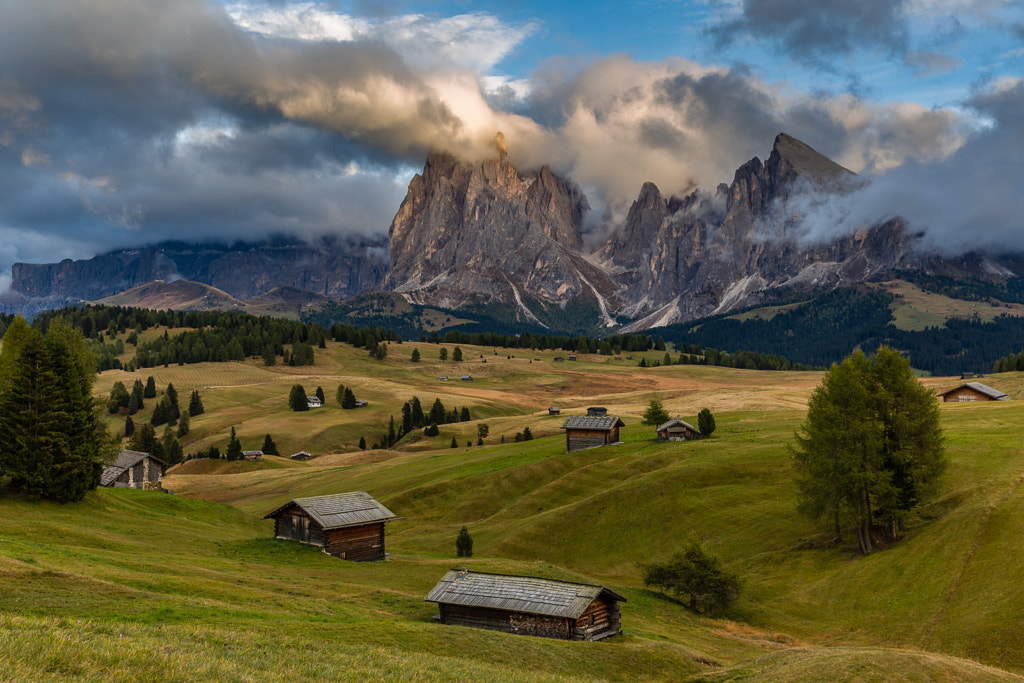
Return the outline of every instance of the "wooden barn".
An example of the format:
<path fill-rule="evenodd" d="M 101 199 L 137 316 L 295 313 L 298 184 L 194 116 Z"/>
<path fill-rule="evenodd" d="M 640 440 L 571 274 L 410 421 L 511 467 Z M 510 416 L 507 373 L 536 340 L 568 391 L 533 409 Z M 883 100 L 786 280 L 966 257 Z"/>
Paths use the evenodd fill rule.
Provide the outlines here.
<path fill-rule="evenodd" d="M 262 450 L 250 450 L 248 451 L 243 451 L 243 459 L 249 461 L 261 461 L 264 454 Z"/>
<path fill-rule="evenodd" d="M 451 569 L 424 599 L 438 604 L 440 623 L 468 626 L 510 633 L 580 641 L 597 641 L 620 633 L 620 602 L 627 601 L 624 597 L 605 587 L 524 576 L 506 575 Z"/>
<path fill-rule="evenodd" d="M 103 467 L 100 484 L 107 487 L 145 489 L 147 483 L 156 484 L 161 480 L 162 474 L 168 463 L 148 453 L 129 450 L 122 450 L 114 462 Z"/>
<path fill-rule="evenodd" d="M 587 407 L 587 415 L 593 417 L 602 417 L 607 416 L 607 408 L 603 407 Z"/>
<path fill-rule="evenodd" d="M 658 441 L 685 441 L 701 439 L 703 436 L 699 431 L 690 424 L 678 418 L 675 418 L 659 426 L 656 431 Z"/>
<path fill-rule="evenodd" d="M 385 522 L 401 519 L 364 491 L 295 499 L 268 514 L 263 518 L 275 520 L 275 538 L 294 540 L 322 547 L 324 552 L 341 559 L 356 561 L 371 561 L 385 559 Z"/>
<path fill-rule="evenodd" d="M 559 407 L 551 406 L 548 410 L 549 415 L 559 415 L 561 414 L 561 410 Z"/>
<path fill-rule="evenodd" d="M 937 395 L 945 402 L 995 401 L 993 400 L 1004 401 L 1009 400 L 1008 396 L 1003 392 L 988 386 L 979 382 L 969 382 Z"/>
<path fill-rule="evenodd" d="M 566 451 L 570 452 L 613 444 L 619 442 L 619 430 L 624 424 L 619 418 L 612 416 L 597 417 L 589 416 L 569 416 L 562 424 L 561 429 L 566 430 Z"/>

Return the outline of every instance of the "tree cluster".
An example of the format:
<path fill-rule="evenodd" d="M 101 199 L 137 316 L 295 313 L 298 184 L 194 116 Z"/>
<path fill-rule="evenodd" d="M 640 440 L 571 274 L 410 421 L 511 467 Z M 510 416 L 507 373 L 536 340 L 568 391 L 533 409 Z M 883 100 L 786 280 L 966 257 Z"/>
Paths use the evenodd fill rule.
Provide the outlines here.
<path fill-rule="evenodd" d="M 7 475 L 12 487 L 59 502 L 77 501 L 99 484 L 104 459 L 112 456 L 116 448 L 100 422 L 91 392 L 95 377 L 94 360 L 81 334 L 61 318 L 51 318 L 45 334 L 29 326 L 19 315 L 7 327 L 0 352 L 0 476 Z"/>
<path fill-rule="evenodd" d="M 791 450 L 798 493 L 798 510 L 813 519 L 829 522 L 839 540 L 844 528 L 853 527 L 861 553 L 872 553 L 877 532 L 896 540 L 909 513 L 918 505 L 943 471 L 946 461 L 936 396 L 915 378 L 907 361 L 898 351 L 882 346 L 870 360 L 859 350 L 826 372 L 821 385 L 810 396 L 807 418 L 797 433 Z"/>

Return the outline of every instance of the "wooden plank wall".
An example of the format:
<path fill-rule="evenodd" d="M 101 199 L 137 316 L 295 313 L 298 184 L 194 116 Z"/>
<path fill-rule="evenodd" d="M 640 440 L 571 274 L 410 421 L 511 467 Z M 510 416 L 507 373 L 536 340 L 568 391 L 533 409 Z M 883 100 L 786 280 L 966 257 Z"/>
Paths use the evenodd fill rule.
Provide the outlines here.
<path fill-rule="evenodd" d="M 334 556 L 343 559 L 355 561 L 369 561 L 385 559 L 385 530 L 383 521 L 362 526 L 331 530 L 324 533 L 325 539 L 325 551 Z"/>

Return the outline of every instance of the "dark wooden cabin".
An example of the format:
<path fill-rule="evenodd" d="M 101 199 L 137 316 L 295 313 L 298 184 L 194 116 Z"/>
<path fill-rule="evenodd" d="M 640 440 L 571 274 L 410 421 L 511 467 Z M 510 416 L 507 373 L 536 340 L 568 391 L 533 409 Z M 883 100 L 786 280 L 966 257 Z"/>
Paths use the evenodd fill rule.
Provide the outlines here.
<path fill-rule="evenodd" d="M 988 386 L 979 382 L 969 382 L 937 395 L 945 402 L 993 401 L 994 400 L 1005 401 L 1009 400 L 1008 396 L 1003 392 Z"/>
<path fill-rule="evenodd" d="M 524 576 L 506 575 L 451 569 L 424 599 L 438 604 L 440 623 L 469 626 L 515 634 L 539 636 L 567 640 L 599 640 L 619 634 L 621 621 L 619 603 L 627 601 L 624 597 L 605 587 Z"/>
<path fill-rule="evenodd" d="M 675 418 L 659 426 L 656 431 L 658 441 L 685 441 L 701 439 L 703 436 L 699 431 L 690 424 L 678 418 Z"/>
<path fill-rule="evenodd" d="M 561 414 L 561 410 L 559 407 L 551 406 L 548 410 L 549 415 L 559 415 Z"/>
<path fill-rule="evenodd" d="M 619 418 L 612 416 L 599 417 L 583 416 L 570 416 L 563 422 L 561 429 L 566 430 L 566 451 L 570 452 L 613 444 L 619 442 L 619 430 L 624 424 Z"/>
<path fill-rule="evenodd" d="M 607 407 L 598 407 L 587 407 L 587 415 L 591 417 L 603 417 L 607 416 Z"/>
<path fill-rule="evenodd" d="M 385 559 L 385 522 L 401 519 L 364 491 L 295 499 L 266 515 L 263 519 L 275 519 L 275 538 L 293 540 L 320 546 L 324 552 L 341 559 L 356 561 L 371 561 Z"/>
<path fill-rule="evenodd" d="M 114 462 L 103 467 L 100 484 L 107 487 L 145 489 L 147 484 L 156 485 L 160 482 L 162 475 L 168 464 L 164 461 L 148 453 L 129 450 L 122 450 Z"/>

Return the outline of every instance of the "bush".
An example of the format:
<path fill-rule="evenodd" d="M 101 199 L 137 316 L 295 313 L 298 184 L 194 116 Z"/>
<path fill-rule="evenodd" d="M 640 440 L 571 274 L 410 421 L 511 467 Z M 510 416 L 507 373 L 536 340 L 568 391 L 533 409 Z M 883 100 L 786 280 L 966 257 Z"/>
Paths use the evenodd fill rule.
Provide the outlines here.
<path fill-rule="evenodd" d="M 471 557 L 473 553 L 473 540 L 466 526 L 463 526 L 460 531 L 457 537 L 456 542 L 457 557 Z"/>
<path fill-rule="evenodd" d="M 667 562 L 641 565 L 644 585 L 658 589 L 688 603 L 690 609 L 701 613 L 716 614 L 725 610 L 738 598 L 741 588 L 741 581 L 735 574 L 724 569 L 717 558 L 709 554 L 697 542 L 691 542 L 685 549 L 673 555 Z"/>

